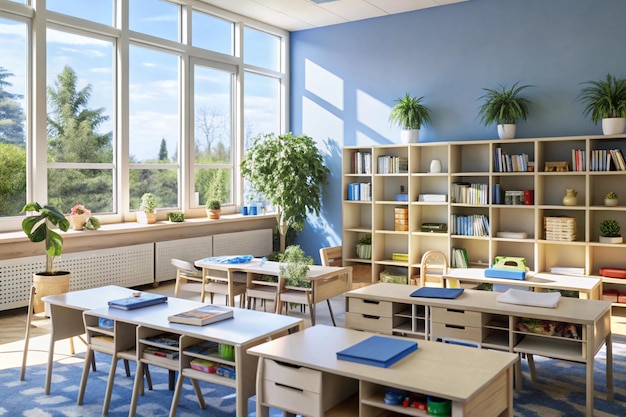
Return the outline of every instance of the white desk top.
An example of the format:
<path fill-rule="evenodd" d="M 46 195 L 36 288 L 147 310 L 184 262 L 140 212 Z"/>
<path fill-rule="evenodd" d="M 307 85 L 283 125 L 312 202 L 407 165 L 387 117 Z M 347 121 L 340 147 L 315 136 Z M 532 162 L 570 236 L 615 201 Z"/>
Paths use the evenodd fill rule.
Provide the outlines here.
<path fill-rule="evenodd" d="M 441 396 L 454 400 L 465 401 L 472 397 L 478 390 L 517 361 L 517 355 L 505 352 L 491 351 L 429 341 L 417 340 L 419 349 L 386 369 L 337 359 L 336 352 L 351 346 L 373 335 L 372 333 L 322 325 L 316 325 L 299 332 L 247 349 L 250 354 L 303 366 L 335 374 L 435 396 Z"/>
<path fill-rule="evenodd" d="M 601 277 L 589 276 L 576 276 L 547 273 L 541 273 L 531 272 L 527 273 L 525 280 L 517 280 L 501 278 L 484 277 L 484 269 L 478 268 L 450 268 L 444 278 L 472 281 L 478 281 L 488 283 L 505 284 L 532 287 L 557 289 L 562 290 L 583 291 L 588 292 L 592 290 L 602 282 Z"/>
<path fill-rule="evenodd" d="M 131 296 L 137 290 L 112 285 L 107 286 L 76 291 L 72 291 L 67 293 L 43 297 L 42 300 L 47 303 L 66 307 L 78 310 L 87 310 L 109 305 L 107 301 Z"/>
<path fill-rule="evenodd" d="M 217 322 L 203 326 L 188 325 L 168 322 L 167 316 L 176 314 L 194 309 L 203 305 L 203 303 L 171 297 L 168 297 L 168 302 L 132 310 L 125 310 L 107 307 L 103 307 L 87 311 L 86 314 L 122 321 L 128 323 L 145 326 L 159 330 L 195 337 L 204 338 L 209 337 L 213 340 L 234 345 L 243 345 L 267 336 L 267 334 L 290 329 L 297 325 L 303 326 L 303 320 L 298 318 L 251 310 L 234 308 L 234 318 Z"/>

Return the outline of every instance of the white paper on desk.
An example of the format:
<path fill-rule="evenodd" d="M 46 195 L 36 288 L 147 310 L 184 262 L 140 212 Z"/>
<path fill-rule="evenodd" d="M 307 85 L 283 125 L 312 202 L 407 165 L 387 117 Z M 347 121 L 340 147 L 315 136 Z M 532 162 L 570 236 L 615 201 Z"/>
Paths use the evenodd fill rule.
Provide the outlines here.
<path fill-rule="evenodd" d="M 497 296 L 497 301 L 504 303 L 530 306 L 552 308 L 556 308 L 562 295 L 558 292 L 536 292 L 513 289 L 508 289 L 507 291 Z"/>

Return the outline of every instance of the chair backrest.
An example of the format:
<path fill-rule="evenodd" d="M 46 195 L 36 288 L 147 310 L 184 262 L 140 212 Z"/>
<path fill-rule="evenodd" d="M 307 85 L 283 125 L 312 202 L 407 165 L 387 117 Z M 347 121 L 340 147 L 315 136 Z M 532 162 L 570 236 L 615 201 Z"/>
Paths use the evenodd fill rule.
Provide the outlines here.
<path fill-rule="evenodd" d="M 444 275 L 447 273 L 448 265 L 447 257 L 443 252 L 435 250 L 431 250 L 424 253 L 421 260 L 420 275 L 420 286 L 445 287 L 445 282 Z"/>
<path fill-rule="evenodd" d="M 321 263 L 324 266 L 343 266 L 342 257 L 342 246 L 336 246 L 334 247 L 320 248 L 319 253 L 320 253 Z"/>
<path fill-rule="evenodd" d="M 190 262 L 178 259 L 172 258 L 171 260 L 171 264 L 178 269 L 190 273 L 197 273 L 199 272 L 197 268 Z"/>

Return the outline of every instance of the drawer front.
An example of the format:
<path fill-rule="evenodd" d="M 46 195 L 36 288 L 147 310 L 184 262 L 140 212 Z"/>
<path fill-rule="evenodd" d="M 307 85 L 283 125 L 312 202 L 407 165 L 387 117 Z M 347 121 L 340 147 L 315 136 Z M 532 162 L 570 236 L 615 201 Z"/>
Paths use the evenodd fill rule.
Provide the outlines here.
<path fill-rule="evenodd" d="M 263 399 L 262 403 L 267 406 L 274 407 L 286 411 L 297 414 L 316 416 L 322 416 L 323 412 L 321 404 L 321 394 L 299 389 L 281 384 L 277 382 L 265 379 L 263 382 Z"/>
<path fill-rule="evenodd" d="M 295 367 L 280 363 L 270 359 L 265 359 L 264 367 L 264 379 L 272 381 L 285 386 L 294 388 L 294 389 L 307 391 L 319 394 L 322 392 L 322 372 L 304 367 Z"/>
<path fill-rule="evenodd" d="M 439 307 L 431 307 L 432 321 L 435 322 L 463 326 L 478 327 L 482 326 L 482 319 L 483 315 L 479 312 L 445 308 Z"/>
<path fill-rule="evenodd" d="M 352 329 L 370 331 L 377 333 L 388 334 L 392 334 L 392 317 L 383 317 L 365 314 L 347 312 L 345 315 L 345 319 L 346 327 Z"/>
<path fill-rule="evenodd" d="M 483 329 L 479 327 L 460 326 L 440 323 L 433 323 L 432 328 L 432 338 L 436 340 L 440 338 L 448 338 L 460 340 L 464 340 L 481 343 L 482 341 L 482 335 Z"/>
<path fill-rule="evenodd" d="M 349 312 L 358 313 L 383 317 L 392 317 L 393 309 L 392 302 L 357 298 L 350 297 L 348 300 L 348 308 Z"/>

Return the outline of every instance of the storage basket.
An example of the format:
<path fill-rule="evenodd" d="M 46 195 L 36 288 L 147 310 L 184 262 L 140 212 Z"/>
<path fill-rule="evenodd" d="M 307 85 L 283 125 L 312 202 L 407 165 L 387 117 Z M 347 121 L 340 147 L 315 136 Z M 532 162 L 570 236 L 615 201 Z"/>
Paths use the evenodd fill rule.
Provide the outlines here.
<path fill-rule="evenodd" d="M 545 239 L 553 241 L 576 241 L 576 218 L 566 217 L 544 217 Z"/>

